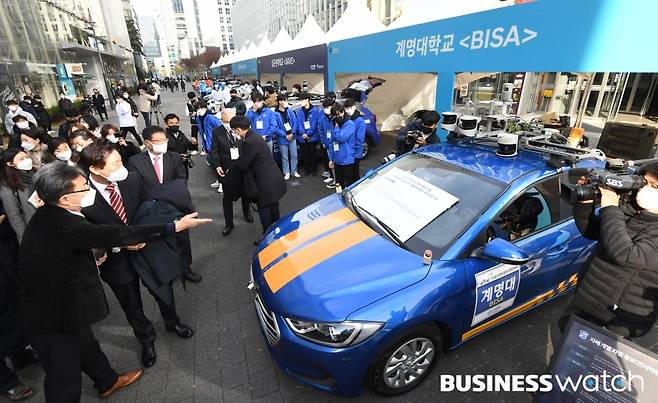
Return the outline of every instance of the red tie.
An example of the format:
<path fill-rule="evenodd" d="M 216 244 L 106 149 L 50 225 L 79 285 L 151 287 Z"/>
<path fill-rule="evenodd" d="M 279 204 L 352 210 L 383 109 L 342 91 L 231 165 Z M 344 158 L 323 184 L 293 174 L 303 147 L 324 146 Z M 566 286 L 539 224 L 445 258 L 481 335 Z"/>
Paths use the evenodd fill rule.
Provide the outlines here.
<path fill-rule="evenodd" d="M 153 159 L 153 163 L 157 178 L 158 178 L 159 183 L 162 183 L 162 176 L 159 162 L 158 162 L 160 158 L 159 156 L 154 156 Z"/>
<path fill-rule="evenodd" d="M 118 216 L 123 223 L 127 225 L 127 217 L 122 199 L 118 192 L 116 192 L 115 185 L 111 184 L 106 185 L 106 189 L 109 193 L 111 206 Z"/>

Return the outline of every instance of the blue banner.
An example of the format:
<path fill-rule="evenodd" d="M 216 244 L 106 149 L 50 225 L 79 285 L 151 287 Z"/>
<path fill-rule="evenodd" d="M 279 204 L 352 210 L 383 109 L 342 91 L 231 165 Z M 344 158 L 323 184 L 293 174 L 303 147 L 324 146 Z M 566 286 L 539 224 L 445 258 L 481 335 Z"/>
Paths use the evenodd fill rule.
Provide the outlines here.
<path fill-rule="evenodd" d="M 232 64 L 232 71 L 234 75 L 253 74 L 257 74 L 257 59 L 253 59 L 245 60 L 246 61 L 237 62 Z"/>

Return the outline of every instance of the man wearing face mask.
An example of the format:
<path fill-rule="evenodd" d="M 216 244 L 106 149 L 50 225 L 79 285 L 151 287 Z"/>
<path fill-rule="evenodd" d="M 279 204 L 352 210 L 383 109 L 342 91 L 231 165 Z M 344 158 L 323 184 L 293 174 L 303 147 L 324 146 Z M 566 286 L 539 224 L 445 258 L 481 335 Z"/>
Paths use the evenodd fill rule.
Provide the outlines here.
<path fill-rule="evenodd" d="M 246 107 L 244 101 L 239 97 L 237 89 L 234 88 L 229 91 L 230 96 L 230 100 L 226 104 L 226 108 L 230 108 L 235 109 L 237 115 L 246 115 Z"/>
<path fill-rule="evenodd" d="M 197 117 L 197 122 L 202 139 L 202 147 L 206 154 L 209 154 L 212 144 L 212 131 L 217 127 L 221 126 L 221 121 L 214 115 L 208 112 L 208 106 L 206 101 L 200 100 L 197 104 L 197 109 L 196 113 Z M 208 160 L 212 168 L 215 169 L 216 165 L 211 156 L 209 156 Z"/>
<path fill-rule="evenodd" d="M 228 108 L 221 111 L 222 126 L 218 127 L 213 130 L 213 139 L 211 153 L 218 165 L 216 170 L 218 175 L 223 184 L 227 180 L 226 176 L 229 170 L 233 169 L 240 155 L 242 140 L 238 135 L 234 133 L 230 126 L 230 121 L 236 114 L 234 109 Z M 223 236 L 229 235 L 234 227 L 233 214 L 233 201 L 239 196 L 232 194 L 230 186 L 224 188 L 224 193 L 222 201 L 223 212 L 225 221 L 225 226 L 223 230 Z M 242 211 L 245 221 L 252 223 L 254 220 L 251 214 L 249 202 L 245 198 L 241 198 Z"/>
<path fill-rule="evenodd" d="M 254 132 L 263 138 L 271 151 L 273 143 L 272 143 L 276 128 L 276 119 L 273 111 L 264 105 L 264 100 L 263 95 L 259 92 L 254 91 L 251 95 L 253 106 L 247 111 L 246 116 L 250 122 L 251 128 Z"/>
<path fill-rule="evenodd" d="M 643 175 L 646 184 L 634 196 L 634 206 L 620 205 L 620 196 L 613 191 L 600 186 L 601 200 L 600 209 L 597 216 L 596 205 L 593 200 L 578 202 L 574 207 L 574 216 L 578 229 L 586 238 L 598 241 L 598 251 L 581 278 L 571 304 L 559 322 L 560 326 L 565 327 L 569 314 L 574 314 L 606 328 L 647 348 L 657 351 L 653 342 L 646 343 L 641 337 L 655 326 L 658 312 L 658 160 L 641 167 L 639 174 Z M 578 184 L 585 184 L 589 180 L 583 177 Z"/>
<path fill-rule="evenodd" d="M 324 170 L 322 175 L 324 183 L 327 184 L 327 188 L 335 188 L 335 181 L 333 177 L 333 170 L 329 168 L 329 156 L 328 151 L 332 144 L 332 135 L 334 123 L 331 117 L 331 107 L 334 105 L 335 101 L 329 98 L 323 99 L 322 108 L 317 115 L 317 121 L 316 132 L 323 149 L 321 153 Z"/>
<path fill-rule="evenodd" d="M 296 110 L 296 114 L 298 134 L 298 140 L 301 144 L 303 156 L 305 172 L 308 175 L 317 175 L 317 167 L 316 148 L 319 137 L 317 128 L 319 109 L 313 107 L 310 103 L 310 96 L 306 91 L 300 95 L 301 107 Z"/>
<path fill-rule="evenodd" d="M 360 161 L 363 157 L 363 150 L 366 132 L 366 125 L 361 112 L 356 109 L 356 102 L 351 98 L 346 98 L 344 102 L 345 112 L 355 124 L 356 128 L 355 147 L 354 151 L 355 157 L 355 167 L 354 165 L 355 172 L 354 174 L 357 181 L 360 177 Z"/>
<path fill-rule="evenodd" d="M 68 139 L 71 126 L 75 124 L 80 122 L 81 115 L 78 109 L 70 108 L 66 110 L 65 109 L 64 113 L 66 120 L 59 126 L 58 133 L 58 137 L 64 138 Z"/>
<path fill-rule="evenodd" d="M 142 132 L 147 152 L 143 152 L 130 158 L 128 166 L 129 170 L 137 172 L 141 177 L 147 191 L 157 187 L 166 182 L 178 179 L 186 180 L 186 171 L 179 154 L 168 152 L 168 139 L 164 129 L 159 126 L 148 126 Z M 176 242 L 180 252 L 181 262 L 183 266 L 185 279 L 197 283 L 202 280 L 201 276 L 191 270 L 192 258 L 191 245 L 189 233 L 184 231 L 176 235 Z"/>
<path fill-rule="evenodd" d="M 143 372 L 143 368 L 120 375 L 111 367 L 90 326 L 108 315 L 108 305 L 99 277 L 99 270 L 92 249 L 110 249 L 117 246 L 126 247 L 156 240 L 211 221 L 196 219 L 197 213 L 188 215 L 175 222 L 151 225 L 95 225 L 86 220 L 81 210 L 94 204 L 96 190 L 90 187 L 83 173 L 74 167 L 62 163 L 46 164 L 33 178 L 37 194 L 44 203 L 34 214 L 25 231 L 19 256 L 19 272 L 23 285 L 19 306 L 20 317 L 28 341 L 37 351 L 46 374 L 44 382 L 45 397 L 48 402 L 75 402 L 80 400 L 83 372 L 91 378 L 100 396 L 105 398 L 138 380 Z"/>
<path fill-rule="evenodd" d="M 179 123 L 179 117 L 171 112 L 164 117 L 164 121 L 167 126 L 166 128 L 168 139 L 168 151 L 176 153 L 180 155 L 183 161 L 187 173 L 186 177 L 189 177 L 189 170 L 190 166 L 188 158 L 188 152 L 195 150 L 198 148 L 195 138 L 188 139 L 186 135 L 180 130 Z"/>
<path fill-rule="evenodd" d="M 437 126 L 441 116 L 435 111 L 424 111 L 419 119 L 415 119 L 400 130 L 397 138 L 395 151 L 397 156 L 401 155 L 420 147 L 430 144 L 436 144 L 440 142 L 440 139 L 436 133 Z M 413 131 L 422 133 L 413 142 L 408 135 Z"/>
<path fill-rule="evenodd" d="M 33 115 L 21 109 L 18 103 L 14 98 L 5 102 L 8 109 L 4 122 L 7 133 L 11 136 L 13 133 L 13 128 L 15 123 L 13 119 L 17 116 L 24 116 L 27 120 L 27 121 L 35 126 L 38 126 L 38 123 Z"/>
<path fill-rule="evenodd" d="M 356 181 L 354 165 L 355 159 L 354 145 L 356 140 L 356 124 L 346 115 L 344 106 L 336 102 L 331 108 L 331 112 L 335 125 L 331 137 L 331 144 L 328 149 L 329 161 L 329 168 L 335 170 L 336 182 L 344 189 L 351 185 Z"/>
<path fill-rule="evenodd" d="M 81 209 L 84 216 L 93 224 L 120 225 L 133 225 L 136 214 L 145 196 L 143 184 L 139 175 L 126 169 L 123 164 L 120 156 L 109 141 L 101 141 L 86 147 L 81 154 L 80 164 L 88 167 L 90 186 L 97 191 L 94 205 Z M 116 247 L 107 250 L 107 259 L 100 267 L 100 277 L 110 286 L 118 301 L 142 348 L 141 358 L 144 367 L 152 367 L 156 360 L 155 342 L 156 336 L 155 330 L 151 322 L 144 314 L 140 289 L 140 278 L 131 260 L 131 254 L 137 247 L 122 248 Z M 174 308 L 153 294 L 158 304 L 165 323 L 176 323 L 180 325 Z"/>

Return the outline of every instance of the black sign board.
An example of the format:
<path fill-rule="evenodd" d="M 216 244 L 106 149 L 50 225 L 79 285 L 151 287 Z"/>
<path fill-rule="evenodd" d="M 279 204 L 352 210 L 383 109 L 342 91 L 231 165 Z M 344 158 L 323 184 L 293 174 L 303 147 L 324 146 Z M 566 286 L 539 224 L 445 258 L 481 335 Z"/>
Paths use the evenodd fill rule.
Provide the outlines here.
<path fill-rule="evenodd" d="M 658 396 L 658 355 L 606 330 L 573 315 L 562 336 L 559 349 L 553 357 L 550 369 L 553 387 L 551 392 L 537 393 L 534 401 L 543 403 L 568 402 L 608 402 L 612 403 L 655 402 Z"/>
<path fill-rule="evenodd" d="M 326 69 L 327 61 L 327 48 L 325 44 L 279 53 L 258 58 L 258 73 L 317 73 L 324 74 Z"/>

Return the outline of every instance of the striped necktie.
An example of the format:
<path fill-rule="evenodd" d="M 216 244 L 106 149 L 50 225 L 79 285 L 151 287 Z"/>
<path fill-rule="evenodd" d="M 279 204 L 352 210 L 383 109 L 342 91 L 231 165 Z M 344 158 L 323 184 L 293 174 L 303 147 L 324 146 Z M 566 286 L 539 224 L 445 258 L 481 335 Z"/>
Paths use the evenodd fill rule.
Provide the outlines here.
<path fill-rule="evenodd" d="M 114 184 L 107 184 L 106 189 L 109 193 L 110 199 L 110 203 L 112 208 L 123 223 L 127 225 L 127 217 L 122 199 L 118 192 L 116 190 Z"/>

